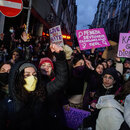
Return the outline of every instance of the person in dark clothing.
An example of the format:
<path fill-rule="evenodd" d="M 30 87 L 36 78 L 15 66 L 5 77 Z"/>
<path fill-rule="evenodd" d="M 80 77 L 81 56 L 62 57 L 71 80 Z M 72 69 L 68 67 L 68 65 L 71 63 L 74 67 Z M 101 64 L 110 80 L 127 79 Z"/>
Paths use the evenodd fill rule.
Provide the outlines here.
<path fill-rule="evenodd" d="M 113 68 L 109 68 L 105 70 L 103 74 L 103 81 L 102 85 L 97 91 L 95 95 L 95 97 L 97 97 L 105 95 L 113 94 L 117 91 L 120 86 L 118 86 L 118 82 L 117 82 L 119 78 L 118 73 L 118 71 Z"/>
<path fill-rule="evenodd" d="M 120 86 L 119 87 L 117 82 L 118 80 L 118 74 L 116 70 L 112 67 L 110 68 L 109 68 L 104 71 L 102 77 L 103 75 L 102 80 L 102 84 L 100 84 L 92 99 L 91 100 L 89 107 L 88 105 L 89 111 L 91 111 L 91 116 L 88 116 L 90 117 L 84 119 L 84 125 L 85 127 L 89 127 L 91 126 L 94 130 L 95 128 L 96 121 L 98 114 L 99 110 L 96 109 L 96 104 L 100 96 L 109 95 L 113 94 L 114 95 Z"/>
<path fill-rule="evenodd" d="M 78 54 L 74 54 L 74 57 L 72 61 L 72 67 L 70 75 L 70 77 L 69 81 L 67 85 L 66 93 L 68 100 L 70 106 L 77 108 L 82 108 L 83 94 L 84 85 L 86 72 L 85 69 L 85 63 L 83 57 L 81 53 L 76 53 Z"/>
<path fill-rule="evenodd" d="M 64 130 L 65 128 L 65 121 L 63 113 L 63 111 L 62 107 L 64 103 L 64 92 L 65 86 L 59 87 L 57 87 L 53 86 L 52 88 L 51 86 L 51 91 L 47 87 L 48 95 L 50 95 L 51 96 L 48 96 L 48 100 L 48 104 L 49 118 L 50 122 L 52 125 L 48 126 L 51 128 L 49 129 L 58 130 Z M 60 71 L 61 72 L 63 76 L 59 77 L 62 78 L 67 72 L 67 68 L 64 66 L 68 65 L 66 64 L 65 53 L 64 53 L 62 48 L 60 47 L 58 48 L 62 50 L 61 52 L 56 54 L 55 56 L 56 58 L 56 62 L 52 62 L 52 60 L 50 58 L 46 57 L 40 59 L 39 67 L 41 74 L 42 81 L 44 84 L 48 84 L 50 81 L 50 83 L 54 81 L 57 77 Z M 68 79 L 67 75 L 66 77 L 66 81 Z M 57 47 L 57 45 L 53 45 L 56 47 Z"/>
<path fill-rule="evenodd" d="M 23 60 L 23 55 L 21 50 L 17 48 L 15 48 L 12 52 L 11 58 L 9 62 L 13 64 L 17 63 L 18 62 Z"/>
<path fill-rule="evenodd" d="M 32 56 L 32 49 L 33 47 L 31 41 L 30 41 L 26 32 L 24 29 L 19 29 L 19 38 L 18 36 L 19 40 L 18 39 L 19 42 L 17 44 L 17 49 L 18 47 L 21 51 L 22 49 L 23 55 L 25 60 L 31 60 Z"/>
<path fill-rule="evenodd" d="M 33 128 L 36 129 L 36 128 L 40 129 L 41 125 L 41 121 L 45 121 L 44 116 L 47 117 L 45 113 L 46 113 L 45 106 L 45 100 L 44 102 L 45 96 L 45 92 L 44 87 L 40 85 L 40 80 L 37 80 L 38 76 L 37 70 L 35 66 L 33 65 L 34 64 L 21 62 L 16 64 L 13 66 L 10 73 L 9 86 L 9 98 L 6 99 L 1 102 L 0 107 L 0 129 L 12 129 L 16 130 L 17 129 L 21 130 L 25 129 L 25 130 Z M 10 122 L 7 126 L 7 120 L 11 121 Z"/>
<path fill-rule="evenodd" d="M 108 68 L 113 67 L 114 67 L 115 63 L 113 59 L 111 59 L 111 58 L 107 60 L 107 62 Z"/>
<path fill-rule="evenodd" d="M 130 58 L 126 58 L 124 62 L 123 63 L 123 73 L 124 73 L 128 70 L 130 70 Z"/>
<path fill-rule="evenodd" d="M 3 42 L 1 45 L 0 43 L 0 63 L 5 62 L 6 61 L 8 56 L 7 49 L 6 50 L 5 46 Z"/>
<path fill-rule="evenodd" d="M 11 36 L 12 33 L 10 32 L 10 28 L 8 31 L 4 33 L 4 37 L 3 42 L 5 45 L 5 49 L 6 47 L 8 54 L 10 51 L 10 47 L 12 39 Z"/>
<path fill-rule="evenodd" d="M 46 81 L 47 79 L 46 83 L 48 81 L 53 81 L 55 78 L 54 70 L 54 66 L 52 60 L 50 58 L 46 57 L 42 58 L 41 57 L 39 65 L 40 71 L 42 75 L 42 77 L 46 77 Z M 64 58 L 65 58 L 65 57 L 64 56 Z"/>
<path fill-rule="evenodd" d="M 0 129 L 2 130 L 6 129 L 9 130 L 13 129 L 14 130 L 27 130 L 31 129 L 36 130 L 43 130 L 43 129 L 47 130 L 51 130 L 47 125 L 48 123 L 52 126 L 51 122 L 49 123 L 48 116 L 48 111 L 47 98 L 52 94 L 58 89 L 62 88 L 65 84 L 67 80 L 66 79 L 67 71 L 65 69 L 66 67 L 65 61 L 58 61 L 57 59 L 57 63 L 56 65 L 59 69 L 58 73 L 55 79 L 51 82 L 49 82 L 44 86 L 41 81 L 40 75 L 37 69 L 32 63 L 26 62 L 20 62 L 15 64 L 11 69 L 10 75 L 9 78 L 9 98 L 6 99 L 0 102 Z M 50 47 L 52 52 L 55 52 L 55 54 L 60 53 L 61 50 L 57 51 L 57 47 L 56 49 L 52 44 Z M 61 70 L 65 70 L 65 74 L 61 73 L 64 72 Z M 63 65 L 65 67 L 60 67 Z"/>
<path fill-rule="evenodd" d="M 88 108 L 88 107 L 93 99 L 93 97 L 96 92 L 99 88 L 102 82 L 102 76 L 104 69 L 103 65 L 100 63 L 94 68 L 93 67 L 93 71 L 92 69 L 88 69 L 91 67 L 87 66 L 89 67 L 87 70 L 87 77 L 86 75 L 87 79 L 87 86 L 84 97 L 83 102 L 83 107 L 86 111 Z"/>
<path fill-rule="evenodd" d="M 108 68 L 107 61 L 105 60 L 103 60 L 101 64 L 105 67 L 103 68 L 106 69 Z"/>
<path fill-rule="evenodd" d="M 0 100 L 2 100 L 7 97 L 9 92 L 8 85 L 8 80 L 9 74 L 12 64 L 11 64 L 7 62 L 4 62 L 0 64 Z"/>

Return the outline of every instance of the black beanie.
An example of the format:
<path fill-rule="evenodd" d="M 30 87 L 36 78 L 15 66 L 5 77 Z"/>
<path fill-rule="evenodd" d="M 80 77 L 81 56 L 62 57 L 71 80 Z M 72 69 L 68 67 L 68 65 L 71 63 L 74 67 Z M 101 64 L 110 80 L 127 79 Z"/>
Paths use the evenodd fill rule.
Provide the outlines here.
<path fill-rule="evenodd" d="M 77 53 L 79 54 L 75 54 L 72 62 L 74 66 L 79 60 L 83 59 L 84 61 L 83 57 L 81 53 Z"/>
<path fill-rule="evenodd" d="M 130 58 L 126 58 L 124 62 L 125 63 L 129 63 L 130 65 Z"/>
<path fill-rule="evenodd" d="M 116 69 L 111 67 L 112 68 L 108 68 L 103 72 L 103 76 L 106 74 L 112 75 L 112 77 L 115 78 L 113 79 L 117 81 L 118 79 L 118 73 Z"/>

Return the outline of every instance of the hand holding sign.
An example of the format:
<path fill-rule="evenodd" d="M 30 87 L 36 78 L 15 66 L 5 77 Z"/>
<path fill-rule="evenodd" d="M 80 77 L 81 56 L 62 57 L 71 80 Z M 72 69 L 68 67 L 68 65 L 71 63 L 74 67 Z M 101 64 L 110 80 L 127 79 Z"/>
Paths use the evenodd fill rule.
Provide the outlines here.
<path fill-rule="evenodd" d="M 89 69 L 94 70 L 94 68 L 89 60 L 85 60 L 86 65 Z"/>
<path fill-rule="evenodd" d="M 51 51 L 53 52 L 60 53 L 58 52 L 63 51 L 63 48 L 58 45 L 54 44 L 51 44 L 50 47 Z"/>
<path fill-rule="evenodd" d="M 91 51 L 91 53 L 94 53 L 95 52 L 95 48 L 92 48 Z"/>
<path fill-rule="evenodd" d="M 27 42 L 28 38 L 27 33 L 24 31 L 21 36 L 21 39 L 25 42 Z"/>
<path fill-rule="evenodd" d="M 79 47 L 76 47 L 76 49 L 80 54 L 81 52 Z"/>

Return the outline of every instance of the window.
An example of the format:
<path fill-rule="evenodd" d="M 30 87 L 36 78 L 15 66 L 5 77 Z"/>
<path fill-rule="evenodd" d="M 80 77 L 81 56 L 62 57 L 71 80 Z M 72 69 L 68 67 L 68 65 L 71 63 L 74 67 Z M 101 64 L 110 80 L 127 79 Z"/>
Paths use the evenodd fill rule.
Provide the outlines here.
<path fill-rule="evenodd" d="M 107 19 L 111 18 L 110 17 L 110 12 L 108 12 L 108 16 Z"/>
<path fill-rule="evenodd" d="M 115 7 L 112 13 L 112 17 L 116 16 L 115 15 L 116 9 Z"/>

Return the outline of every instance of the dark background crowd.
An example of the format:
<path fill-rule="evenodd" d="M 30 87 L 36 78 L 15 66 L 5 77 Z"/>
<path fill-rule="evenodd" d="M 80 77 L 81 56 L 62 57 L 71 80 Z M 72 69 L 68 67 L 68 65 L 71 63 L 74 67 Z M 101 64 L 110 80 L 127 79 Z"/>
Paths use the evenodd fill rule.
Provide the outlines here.
<path fill-rule="evenodd" d="M 130 125 L 130 58 L 126 58 L 122 59 L 118 57 L 106 59 L 102 58 L 102 52 L 100 52 L 94 48 L 90 50 L 90 54 L 85 53 L 85 51 L 80 51 L 79 46 L 71 47 L 64 42 L 64 46 L 55 45 L 50 45 L 49 40 L 44 37 L 33 36 L 26 34 L 24 26 L 17 29 L 12 28 L 11 26 L 8 32 L 0 35 L 0 105 L 0 130 L 8 129 L 7 130 L 13 129 L 22 130 L 30 129 L 47 130 L 71 130 L 74 128 L 69 128 L 67 125 L 63 109 L 70 107 L 90 112 L 92 114 L 85 118 L 79 126 L 79 128 L 84 127 L 83 129 L 109 130 L 129 129 Z"/>

